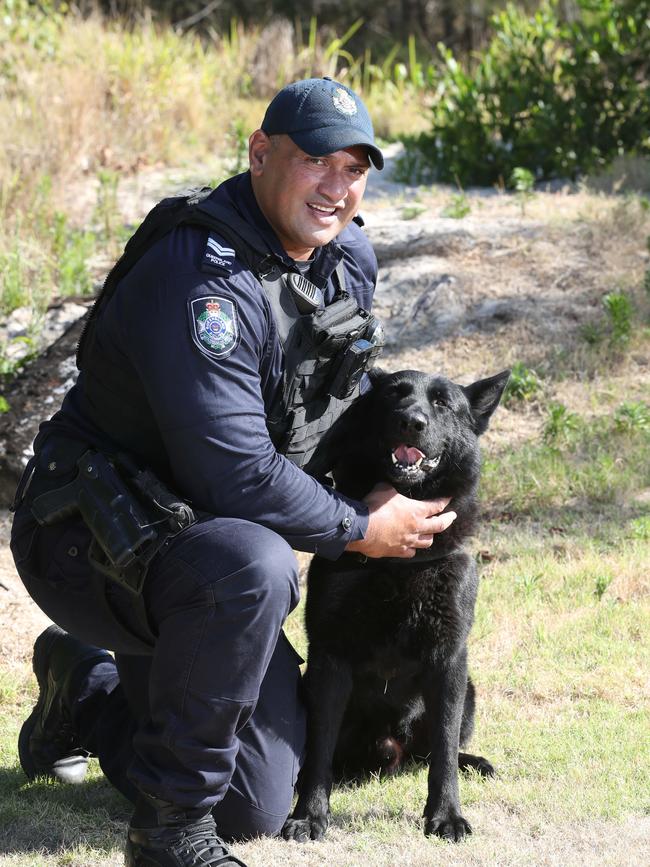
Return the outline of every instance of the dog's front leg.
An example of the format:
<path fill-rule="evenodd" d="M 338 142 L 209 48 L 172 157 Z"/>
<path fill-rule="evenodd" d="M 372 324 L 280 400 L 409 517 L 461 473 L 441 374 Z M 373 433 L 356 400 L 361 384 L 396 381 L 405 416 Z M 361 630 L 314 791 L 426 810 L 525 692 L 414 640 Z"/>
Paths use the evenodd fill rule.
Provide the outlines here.
<path fill-rule="evenodd" d="M 430 751 L 430 760 L 428 780 L 428 797 L 424 811 L 426 836 L 436 835 L 452 841 L 460 841 L 471 832 L 471 827 L 460 813 L 458 777 L 458 758 L 460 730 L 465 693 L 467 685 L 467 661 L 465 649 L 456 658 L 440 667 L 430 669 L 425 676 L 424 694 Z"/>
<path fill-rule="evenodd" d="M 332 784 L 332 764 L 340 727 L 352 688 L 352 676 L 348 664 L 325 654 L 313 655 L 311 650 L 305 680 L 308 714 L 306 759 L 300 775 L 298 787 L 299 796 L 293 815 L 286 821 L 282 831 L 283 838 L 302 842 L 321 839 L 326 832 L 329 821 L 329 801 Z"/>

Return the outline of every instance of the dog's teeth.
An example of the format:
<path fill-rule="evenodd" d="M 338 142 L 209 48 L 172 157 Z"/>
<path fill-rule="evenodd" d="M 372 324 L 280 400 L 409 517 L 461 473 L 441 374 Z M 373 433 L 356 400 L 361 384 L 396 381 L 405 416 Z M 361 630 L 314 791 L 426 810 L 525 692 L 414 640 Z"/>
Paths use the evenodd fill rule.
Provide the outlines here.
<path fill-rule="evenodd" d="M 414 465 L 413 463 L 414 468 L 419 468 L 423 460 L 423 458 L 419 458 L 415 463 Z"/>
<path fill-rule="evenodd" d="M 391 453 L 391 457 L 393 464 L 397 465 L 398 463 L 398 461 L 394 453 Z"/>

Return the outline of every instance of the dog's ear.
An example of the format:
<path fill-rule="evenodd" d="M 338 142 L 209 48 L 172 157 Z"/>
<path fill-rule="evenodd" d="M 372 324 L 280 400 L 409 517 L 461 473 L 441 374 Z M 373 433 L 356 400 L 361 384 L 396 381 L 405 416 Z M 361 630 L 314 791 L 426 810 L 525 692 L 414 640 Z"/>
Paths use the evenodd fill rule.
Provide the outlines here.
<path fill-rule="evenodd" d="M 462 389 L 469 401 L 474 422 L 474 430 L 477 435 L 484 433 L 488 426 L 491 416 L 498 405 L 510 375 L 510 370 L 506 370 L 491 377 L 477 381 Z"/>
<path fill-rule="evenodd" d="M 368 371 L 368 377 L 372 386 L 375 386 L 379 381 L 379 380 L 388 375 L 388 372 L 379 367 L 375 366 Z"/>

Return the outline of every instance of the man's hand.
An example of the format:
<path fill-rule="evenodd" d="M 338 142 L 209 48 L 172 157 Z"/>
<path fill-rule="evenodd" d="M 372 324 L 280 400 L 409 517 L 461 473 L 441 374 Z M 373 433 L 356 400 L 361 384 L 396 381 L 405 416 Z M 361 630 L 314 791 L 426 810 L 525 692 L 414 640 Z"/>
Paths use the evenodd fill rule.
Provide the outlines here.
<path fill-rule="evenodd" d="M 447 529 L 457 516 L 453 511 L 440 515 L 449 503 L 449 499 L 426 500 L 420 501 L 411 499 L 400 494 L 388 484 L 380 483 L 363 499 L 369 508 L 369 523 L 365 538 L 348 544 L 345 550 L 362 553 L 369 557 L 394 557 L 409 558 L 414 556 L 417 550 L 431 547 L 435 535 Z"/>

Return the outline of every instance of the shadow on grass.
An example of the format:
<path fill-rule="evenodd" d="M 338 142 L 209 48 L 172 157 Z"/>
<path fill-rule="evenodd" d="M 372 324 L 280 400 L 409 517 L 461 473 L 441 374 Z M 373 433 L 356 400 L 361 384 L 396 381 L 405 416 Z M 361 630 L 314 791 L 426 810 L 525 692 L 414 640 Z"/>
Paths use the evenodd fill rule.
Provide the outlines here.
<path fill-rule="evenodd" d="M 43 780 L 27 783 L 21 770 L 17 768 L 1 768 L 0 773 L 0 854 L 13 854 L 37 852 L 43 855 L 55 855 L 79 846 L 88 847 L 107 853 L 121 849 L 124 842 L 126 826 L 132 810 L 131 805 L 124 799 L 103 779 L 91 780 L 79 786 L 68 786 Z"/>

